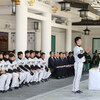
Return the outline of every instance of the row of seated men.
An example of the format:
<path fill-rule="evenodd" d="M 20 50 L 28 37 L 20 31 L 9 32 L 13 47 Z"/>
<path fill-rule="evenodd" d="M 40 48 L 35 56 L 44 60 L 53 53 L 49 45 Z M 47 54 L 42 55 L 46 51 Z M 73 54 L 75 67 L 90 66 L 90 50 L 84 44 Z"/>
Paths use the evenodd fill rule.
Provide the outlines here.
<path fill-rule="evenodd" d="M 7 52 L 3 52 L 5 53 L 0 52 L 0 92 L 3 93 L 9 91 L 11 91 L 15 89 L 22 88 L 23 86 L 24 85 L 29 86 L 31 83 L 31 85 L 38 84 L 41 82 L 46 82 L 51 74 L 50 70 L 47 66 L 47 64 L 45 60 L 45 53 L 41 53 L 37 51 L 38 52 L 31 51 L 33 50 L 29 51 L 27 51 L 29 50 L 25 51 L 25 56 L 23 59 L 23 52 L 18 52 L 17 59 L 14 53 L 10 53 L 10 54 Z"/>
<path fill-rule="evenodd" d="M 69 52 L 69 55 L 66 51 L 66 53 L 58 52 L 60 53 L 57 52 L 53 53 L 55 52 L 50 52 L 50 56 L 48 62 L 48 66 L 49 66 L 51 70 L 52 76 L 56 77 L 57 79 L 64 78 L 74 75 L 74 64 L 75 60 L 74 62 L 73 52 Z"/>

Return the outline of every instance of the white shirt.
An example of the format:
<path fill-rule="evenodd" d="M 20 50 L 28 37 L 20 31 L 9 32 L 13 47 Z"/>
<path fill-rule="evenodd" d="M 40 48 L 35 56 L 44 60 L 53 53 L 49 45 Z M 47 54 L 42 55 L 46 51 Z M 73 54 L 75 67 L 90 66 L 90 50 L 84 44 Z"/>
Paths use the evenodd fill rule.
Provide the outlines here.
<path fill-rule="evenodd" d="M 24 60 L 25 64 L 26 65 L 30 66 L 30 58 L 27 59 L 25 56 Z"/>
<path fill-rule="evenodd" d="M 40 58 L 35 57 L 34 60 L 36 61 L 36 65 L 39 67 L 41 67 L 40 62 Z"/>
<path fill-rule="evenodd" d="M 36 64 L 36 60 L 34 58 L 30 58 L 30 65 L 31 65 L 35 66 Z"/>
<path fill-rule="evenodd" d="M 40 65 L 44 67 L 47 67 L 47 64 L 45 59 L 40 58 Z"/>
<path fill-rule="evenodd" d="M 19 59 L 19 58 L 16 60 L 19 67 L 21 65 L 24 66 L 25 64 L 24 59 Z"/>
<path fill-rule="evenodd" d="M 10 62 L 8 61 L 4 61 L 4 68 L 7 72 L 9 68 L 10 69 L 11 69 L 10 66 Z"/>
<path fill-rule="evenodd" d="M 5 70 L 4 65 L 4 60 L 0 61 L 0 71 Z"/>
<path fill-rule="evenodd" d="M 85 57 L 84 56 L 81 58 L 78 57 L 78 54 L 83 54 L 84 52 L 83 48 L 78 46 L 75 46 L 74 49 L 74 54 L 75 62 L 85 62 Z"/>
<path fill-rule="evenodd" d="M 11 62 L 13 63 L 9 62 L 10 68 L 11 70 L 16 69 L 17 69 L 18 66 L 16 60 L 15 61 Z"/>

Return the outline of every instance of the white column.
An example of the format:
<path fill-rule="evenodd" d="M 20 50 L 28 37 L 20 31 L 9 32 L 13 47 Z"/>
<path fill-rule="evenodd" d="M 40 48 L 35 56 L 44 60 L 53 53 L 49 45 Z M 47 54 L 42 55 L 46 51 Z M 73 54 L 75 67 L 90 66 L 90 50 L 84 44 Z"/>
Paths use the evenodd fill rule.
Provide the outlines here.
<path fill-rule="evenodd" d="M 72 24 L 71 20 L 68 20 L 68 24 L 67 22 L 68 26 L 68 29 L 66 31 L 66 51 L 68 52 L 72 51 Z"/>
<path fill-rule="evenodd" d="M 39 29 L 36 33 L 35 31 L 35 49 L 36 51 L 40 51 L 41 49 L 41 23 L 39 21 Z"/>
<path fill-rule="evenodd" d="M 45 21 L 42 21 L 42 35 L 41 33 L 42 37 L 42 51 L 46 53 L 46 58 L 50 57 L 49 56 L 49 52 L 51 51 L 51 14 L 50 13 L 46 13 L 43 15 L 47 18 L 46 19 Z"/>
<path fill-rule="evenodd" d="M 25 0 L 21 0 L 21 4 L 20 5 L 16 5 L 16 53 L 19 51 L 23 51 L 23 53 L 26 49 L 27 51 L 27 7 L 25 3 Z"/>

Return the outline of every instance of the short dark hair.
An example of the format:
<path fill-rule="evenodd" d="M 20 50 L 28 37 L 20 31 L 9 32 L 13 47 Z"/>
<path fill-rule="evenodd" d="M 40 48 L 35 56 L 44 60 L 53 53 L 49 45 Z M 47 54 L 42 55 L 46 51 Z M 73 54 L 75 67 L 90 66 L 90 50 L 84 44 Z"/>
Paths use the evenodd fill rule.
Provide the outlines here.
<path fill-rule="evenodd" d="M 36 51 L 30 50 L 30 54 L 35 53 L 35 52 Z"/>
<path fill-rule="evenodd" d="M 36 53 L 36 55 L 41 52 L 39 51 L 34 52 Z"/>
<path fill-rule="evenodd" d="M 59 55 L 63 54 L 63 52 L 59 52 Z"/>
<path fill-rule="evenodd" d="M 20 50 L 17 54 L 18 56 L 24 53 L 22 51 L 21 52 Z"/>
<path fill-rule="evenodd" d="M 3 54 L 2 50 L 1 52 L 0 50 L 0 54 Z"/>
<path fill-rule="evenodd" d="M 53 52 L 51 50 L 49 54 L 51 55 Z"/>
<path fill-rule="evenodd" d="M 74 41 L 76 44 L 78 40 L 82 38 L 80 37 L 76 37 Z"/>
<path fill-rule="evenodd" d="M 29 49 L 28 51 L 27 49 L 25 52 L 25 56 L 27 53 L 30 53 Z"/>
<path fill-rule="evenodd" d="M 4 56 L 9 55 L 9 53 L 8 52 L 4 52 L 3 55 Z"/>
<path fill-rule="evenodd" d="M 72 55 L 74 52 L 75 51 L 72 51 Z"/>
<path fill-rule="evenodd" d="M 95 53 L 97 53 L 97 50 L 95 50 Z"/>
<path fill-rule="evenodd" d="M 45 55 L 44 51 L 43 53 L 42 51 L 41 56 Z"/>
<path fill-rule="evenodd" d="M 14 57 L 14 54 L 12 52 L 10 55 L 9 53 L 9 57 Z"/>
<path fill-rule="evenodd" d="M 70 50 L 69 55 L 73 53 L 71 52 Z"/>

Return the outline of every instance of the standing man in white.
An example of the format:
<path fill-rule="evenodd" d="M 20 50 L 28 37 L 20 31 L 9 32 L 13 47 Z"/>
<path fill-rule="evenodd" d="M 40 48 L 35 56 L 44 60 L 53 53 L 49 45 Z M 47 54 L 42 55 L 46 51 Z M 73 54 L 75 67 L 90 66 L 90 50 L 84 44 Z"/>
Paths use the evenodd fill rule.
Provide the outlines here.
<path fill-rule="evenodd" d="M 81 37 L 76 37 L 75 40 L 76 46 L 74 48 L 74 52 L 75 64 L 74 62 L 75 76 L 73 82 L 73 87 L 72 92 L 77 93 L 82 93 L 82 91 L 80 91 L 79 87 L 80 81 L 82 74 L 83 64 L 85 61 L 85 55 L 90 52 L 91 49 L 89 48 L 88 47 L 84 53 L 84 51 L 82 47 L 81 48 L 82 42 Z"/>

